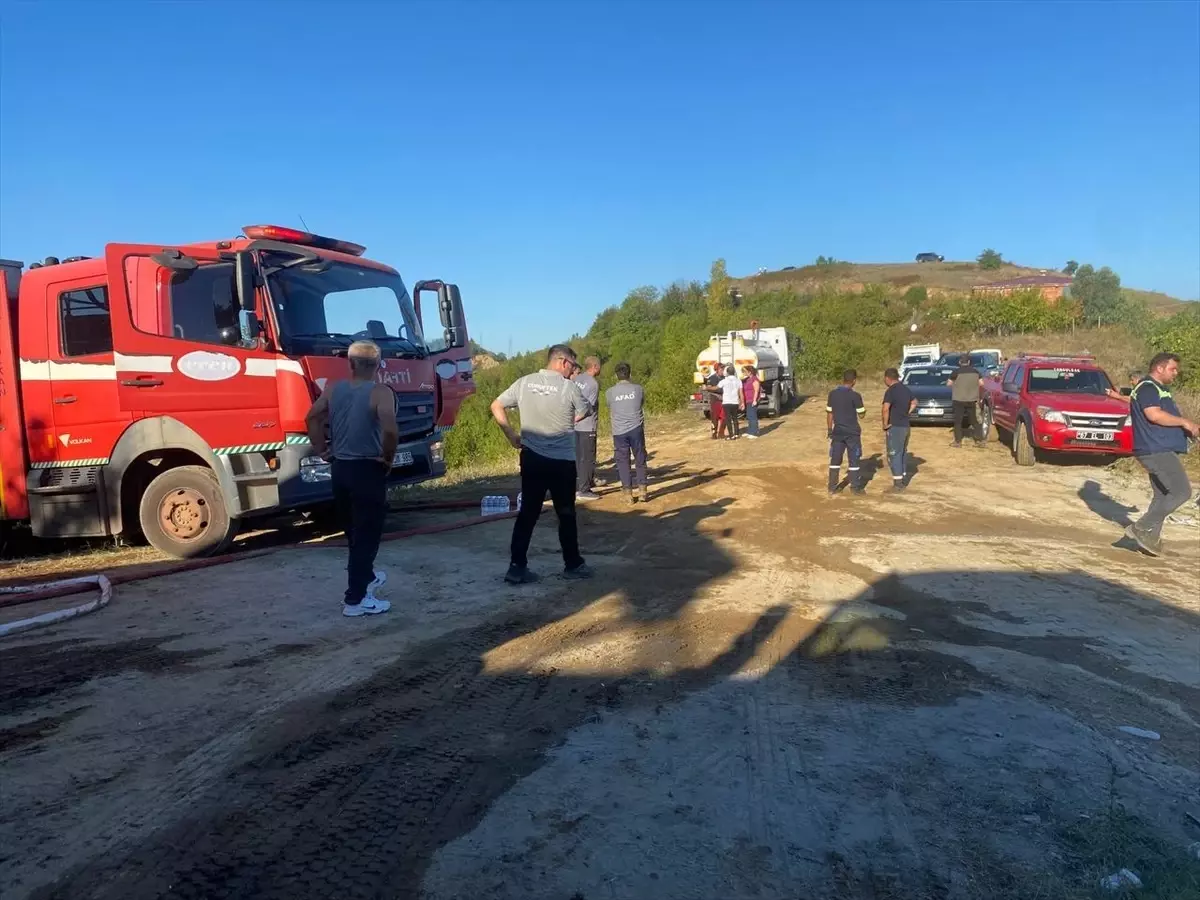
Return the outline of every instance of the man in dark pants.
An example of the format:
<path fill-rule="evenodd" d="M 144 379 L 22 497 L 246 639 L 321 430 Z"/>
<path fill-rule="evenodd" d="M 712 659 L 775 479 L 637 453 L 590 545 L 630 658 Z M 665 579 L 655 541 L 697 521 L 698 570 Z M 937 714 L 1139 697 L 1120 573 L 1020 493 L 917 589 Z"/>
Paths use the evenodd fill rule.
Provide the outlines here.
<path fill-rule="evenodd" d="M 568 345 L 557 345 L 549 349 L 546 368 L 518 379 L 491 404 L 490 411 L 512 445 L 520 451 L 522 506 L 515 521 L 512 536 L 510 565 L 504 579 L 512 585 L 536 581 L 538 576 L 528 569 L 528 549 L 546 494 L 550 493 L 559 524 L 558 532 L 567 578 L 588 578 L 592 573 L 579 552 L 575 502 L 576 497 L 575 424 L 592 410 L 578 386 L 569 379 L 576 367 L 575 353 Z M 518 408 L 521 430 L 519 435 L 508 422 L 507 409 Z"/>
<path fill-rule="evenodd" d="M 1151 360 L 1148 368 L 1149 376 L 1137 385 L 1130 396 L 1130 412 L 1133 429 L 1133 454 L 1148 472 L 1153 499 L 1143 516 L 1127 528 L 1125 533 L 1150 555 L 1161 555 L 1161 529 L 1167 517 L 1190 498 L 1191 486 L 1180 457 L 1188 452 L 1188 437 L 1200 438 L 1200 426 L 1182 416 L 1168 387 L 1178 377 L 1180 357 L 1170 353 L 1160 353 Z"/>
<path fill-rule="evenodd" d="M 636 475 L 637 499 L 646 502 L 648 498 L 644 420 L 644 392 L 642 386 L 631 382 L 631 366 L 623 362 L 617 365 L 615 371 L 618 382 L 606 391 L 606 403 L 609 409 L 615 461 L 624 495 L 629 502 L 634 502 L 634 479 L 629 460 L 632 454 Z"/>
<path fill-rule="evenodd" d="M 591 408 L 590 413 L 575 424 L 576 460 L 577 475 L 576 492 L 576 499 L 583 501 L 599 499 L 599 495 L 594 492 L 597 439 L 599 384 L 597 378 L 601 368 L 600 361 L 595 357 L 587 357 L 581 371 L 577 371 L 573 379 Z"/>
<path fill-rule="evenodd" d="M 861 459 L 862 451 L 860 418 L 866 413 L 863 397 L 854 389 L 857 377 L 855 369 L 848 369 L 844 371 L 843 384 L 833 390 L 827 400 L 827 433 L 830 440 L 829 494 L 835 494 L 840 483 L 840 472 L 843 454 L 848 457 L 848 476 L 853 494 L 863 494 L 865 490 L 861 474 Z"/>
<path fill-rule="evenodd" d="M 964 415 L 968 420 L 971 436 L 977 446 L 983 446 L 977 413 L 977 405 L 981 398 L 983 387 L 979 372 L 970 365 L 970 356 L 964 355 L 959 358 L 959 366 L 951 375 L 948 383 L 952 386 L 952 407 L 954 440 L 951 446 L 957 448 L 962 446 Z"/>
<path fill-rule="evenodd" d="M 330 384 L 313 405 L 305 420 L 313 453 L 330 462 L 335 505 L 348 542 L 348 582 L 342 614 L 349 617 L 384 613 L 390 609 L 390 602 L 375 597 L 375 592 L 386 580 L 386 573 L 374 568 L 387 510 L 386 481 L 399 439 L 394 393 L 390 388 L 375 381 L 381 358 L 379 346 L 369 341 L 354 342 L 347 351 L 351 378 Z M 326 426 L 330 435 L 330 447 L 326 440 Z"/>
<path fill-rule="evenodd" d="M 711 389 L 716 389 L 723 377 L 719 365 L 705 380 L 704 384 L 705 392 L 708 396 L 711 430 L 711 437 L 716 440 L 719 436 L 721 421 L 724 414 L 720 392 Z"/>
<path fill-rule="evenodd" d="M 906 488 L 906 470 L 907 448 L 910 432 L 910 416 L 917 404 L 915 396 L 900 380 L 897 368 L 888 368 L 883 375 L 886 387 L 882 407 L 882 425 L 884 432 L 886 449 L 893 481 L 892 490 L 898 493 Z"/>

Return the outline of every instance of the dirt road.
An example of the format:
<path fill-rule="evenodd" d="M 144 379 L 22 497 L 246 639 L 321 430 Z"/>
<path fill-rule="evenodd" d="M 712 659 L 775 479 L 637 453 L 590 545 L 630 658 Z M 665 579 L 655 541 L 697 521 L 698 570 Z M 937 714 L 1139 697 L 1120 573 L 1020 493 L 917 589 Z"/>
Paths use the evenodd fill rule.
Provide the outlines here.
<path fill-rule="evenodd" d="M 1145 502 L 1141 483 L 1092 466 L 1016 467 L 1001 447 L 951 451 L 944 429 L 917 430 L 911 443 L 918 470 L 907 495 L 885 496 L 886 471 L 859 497 L 826 497 L 823 405 L 812 402 L 774 423 L 760 441 L 706 442 L 702 427 L 656 431 L 652 502 L 629 509 L 611 494 L 580 512 L 584 549 L 598 576 L 584 585 L 560 581 L 552 514 L 539 527 L 530 561 L 549 577 L 528 589 L 503 586 L 509 522 L 384 545 L 393 613 L 369 621 L 339 616 L 342 551 L 318 546 L 120 587 L 111 607 L 82 620 L 0 644 L 0 893 L 5 897 L 123 898 L 487 898 L 497 900 L 1090 897 L 1100 874 L 1140 866 L 1148 896 L 1186 898 L 1200 887 L 1200 861 L 1188 862 L 1189 813 L 1200 813 L 1200 535 L 1194 527 L 1168 526 L 1169 559 L 1151 560 L 1117 544 L 1123 518 Z M 1159 733 L 1159 741 L 1132 737 L 1117 729 L 1128 724 Z M 883 450 L 869 419 L 867 457 Z"/>

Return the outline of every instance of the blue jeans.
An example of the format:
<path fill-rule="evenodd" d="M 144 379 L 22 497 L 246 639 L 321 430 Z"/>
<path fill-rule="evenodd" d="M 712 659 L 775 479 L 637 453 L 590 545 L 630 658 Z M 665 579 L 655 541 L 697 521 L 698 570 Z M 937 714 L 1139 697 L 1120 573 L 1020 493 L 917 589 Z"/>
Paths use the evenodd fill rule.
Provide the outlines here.
<path fill-rule="evenodd" d="M 910 433 L 910 426 L 892 425 L 886 433 L 886 449 L 892 476 L 895 481 L 902 481 L 906 474 L 906 465 L 907 449 Z"/>
<path fill-rule="evenodd" d="M 758 410 L 756 406 L 752 404 L 748 404 L 745 409 L 747 426 L 747 435 L 758 436 L 759 432 Z"/>
<path fill-rule="evenodd" d="M 632 477 L 630 461 L 631 453 L 636 467 L 637 485 L 644 488 L 647 484 L 645 428 L 640 426 L 629 432 L 613 436 L 615 462 L 617 467 L 622 488 L 629 491 L 632 487 Z"/>

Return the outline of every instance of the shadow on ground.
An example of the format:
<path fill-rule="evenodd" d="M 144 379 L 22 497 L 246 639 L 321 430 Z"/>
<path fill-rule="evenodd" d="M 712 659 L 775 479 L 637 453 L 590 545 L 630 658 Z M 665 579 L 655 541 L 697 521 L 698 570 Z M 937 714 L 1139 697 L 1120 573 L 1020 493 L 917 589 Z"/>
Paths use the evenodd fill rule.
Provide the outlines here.
<path fill-rule="evenodd" d="M 1043 852 L 1058 845 L 1057 818 L 1106 803 L 1093 781 L 1107 771 L 1095 732 L 1061 715 L 1043 746 L 1033 730 L 1005 755 L 1001 731 L 1019 732 L 1025 691 L 1009 694 L 1001 673 L 976 666 L 948 647 L 1015 655 L 1049 667 L 1065 662 L 1095 676 L 1094 709 L 1073 711 L 1085 718 L 1114 703 L 1171 738 L 1195 734 L 1122 687 L 1189 709 L 1200 709 L 1200 690 L 1146 675 L 1094 648 L 1092 637 L 1016 633 L 1020 620 L 1004 619 L 947 599 L 990 577 L 974 570 L 882 579 L 862 594 L 806 614 L 804 596 L 704 607 L 705 600 L 738 566 L 715 539 L 730 500 L 657 511 L 652 505 L 619 515 L 591 507 L 581 513 L 584 550 L 597 563 L 598 577 L 534 601 L 514 600 L 478 627 L 442 634 L 341 693 L 300 702 L 264 726 L 252 754 L 191 803 L 189 817 L 143 843 L 104 853 L 33 896 L 69 898 L 422 898 L 422 880 L 441 849 L 477 829 L 502 797 L 547 764 L 577 730 L 636 715 L 653 744 L 657 717 L 719 685 L 735 709 L 756 709 L 765 686 L 781 678 L 793 703 L 773 727 L 757 713 L 729 733 L 675 731 L 681 757 L 707 758 L 713 746 L 731 746 L 731 764 L 758 787 L 707 818 L 678 810 L 714 807 L 703 777 L 668 791 L 675 812 L 659 822 L 640 804 L 626 810 L 588 795 L 584 819 L 555 822 L 536 846 L 476 859 L 477 869 L 439 877 L 443 896 L 533 900 L 612 897 L 669 900 L 707 896 L 947 897 L 1008 898 L 1062 876 L 1061 898 L 1077 897 L 1072 859 Z M 1056 618 L 1071 618 L 1070 603 L 1113 602 L 1161 619 L 1167 633 L 1196 633 L 1200 622 L 1149 597 L 1081 573 L 1013 575 L 1025 591 L 1057 596 Z M 766 795 L 787 826 L 782 834 L 751 828 L 720 853 L 735 854 L 744 890 L 731 894 L 712 881 L 708 834 L 727 834 L 722 819 L 756 818 Z M 936 729 L 939 715 L 917 716 L 1002 694 L 994 722 L 985 705 L 968 753 L 955 738 L 944 747 L 901 743 L 907 729 Z M 558 836 L 602 826 L 664 851 L 648 862 L 629 850 L 607 856 L 600 840 L 580 852 L 583 865 L 542 850 Z M 1040 814 L 1009 807 L 1003 798 L 1027 787 L 1008 767 L 1029 768 L 1032 785 L 1073 764 L 1072 774 L 1039 794 Z M 1160 815 L 1179 817 L 1185 798 L 1160 796 Z M 680 491 L 720 472 L 678 473 Z M 514 820 L 497 831 L 528 828 Z M 839 755 L 839 743 L 860 755 Z"/>

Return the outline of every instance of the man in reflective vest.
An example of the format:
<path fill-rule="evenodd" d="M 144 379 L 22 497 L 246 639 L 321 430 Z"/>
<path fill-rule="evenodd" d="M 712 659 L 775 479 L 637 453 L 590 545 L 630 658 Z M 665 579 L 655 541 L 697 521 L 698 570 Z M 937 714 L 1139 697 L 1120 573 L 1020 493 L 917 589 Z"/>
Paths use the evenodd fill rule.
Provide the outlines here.
<path fill-rule="evenodd" d="M 1161 529 L 1167 517 L 1190 498 L 1191 486 L 1180 457 L 1188 452 L 1188 437 L 1200 438 L 1200 426 L 1182 416 L 1168 388 L 1177 378 L 1179 371 L 1179 357 L 1171 353 L 1160 353 L 1153 358 L 1148 367 L 1149 375 L 1136 386 L 1130 396 L 1130 412 L 1133 429 L 1134 455 L 1148 472 L 1153 496 L 1151 502 L 1144 515 L 1126 529 L 1126 535 L 1147 553 L 1154 556 L 1161 555 Z"/>

